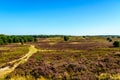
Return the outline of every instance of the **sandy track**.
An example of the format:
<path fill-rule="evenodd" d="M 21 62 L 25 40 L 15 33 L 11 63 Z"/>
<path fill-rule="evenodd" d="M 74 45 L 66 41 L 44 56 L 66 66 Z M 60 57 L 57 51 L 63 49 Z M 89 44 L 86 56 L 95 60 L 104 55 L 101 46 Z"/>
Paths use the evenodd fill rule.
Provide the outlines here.
<path fill-rule="evenodd" d="M 9 62 L 7 62 L 13 66 L 7 66 L 0 69 L 0 78 L 4 78 L 5 76 L 13 71 L 15 71 L 13 70 L 21 64 L 25 63 L 33 54 L 37 52 L 37 50 L 32 44 L 29 49 L 29 52 L 24 56 L 16 60 Z"/>

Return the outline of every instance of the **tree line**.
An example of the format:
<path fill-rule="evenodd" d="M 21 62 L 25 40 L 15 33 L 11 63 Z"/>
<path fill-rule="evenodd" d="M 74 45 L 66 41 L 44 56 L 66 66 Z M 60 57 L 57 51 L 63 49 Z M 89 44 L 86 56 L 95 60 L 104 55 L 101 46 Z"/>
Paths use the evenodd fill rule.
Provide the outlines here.
<path fill-rule="evenodd" d="M 32 35 L 33 37 L 38 38 L 47 38 L 60 37 L 64 37 L 64 35 Z"/>
<path fill-rule="evenodd" d="M 18 35 L 7 36 L 9 35 L 0 35 L 0 45 L 2 45 L 12 43 L 19 43 L 23 44 L 27 42 L 36 42 L 37 40 L 34 36 L 28 35 L 26 36 L 22 35 L 16 36 Z"/>

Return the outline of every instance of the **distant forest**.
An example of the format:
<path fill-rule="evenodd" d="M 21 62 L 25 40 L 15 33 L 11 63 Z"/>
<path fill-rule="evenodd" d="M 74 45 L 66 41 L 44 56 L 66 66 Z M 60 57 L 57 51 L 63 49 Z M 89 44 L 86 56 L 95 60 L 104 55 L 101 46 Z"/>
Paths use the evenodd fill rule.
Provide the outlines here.
<path fill-rule="evenodd" d="M 63 37 L 63 35 L 8 35 L 0 34 L 0 45 L 2 45 L 12 43 L 19 43 L 23 44 L 27 42 L 36 42 L 37 40 L 37 38 L 44 38 L 57 37 Z"/>
<path fill-rule="evenodd" d="M 1 34 L 0 37 L 0 45 L 2 45 L 12 43 L 19 43 L 23 44 L 27 42 L 34 42 L 38 40 L 35 38 L 35 37 L 27 35 L 28 36 L 18 35 L 14 35 L 8 36 L 10 35 L 5 35 Z"/>

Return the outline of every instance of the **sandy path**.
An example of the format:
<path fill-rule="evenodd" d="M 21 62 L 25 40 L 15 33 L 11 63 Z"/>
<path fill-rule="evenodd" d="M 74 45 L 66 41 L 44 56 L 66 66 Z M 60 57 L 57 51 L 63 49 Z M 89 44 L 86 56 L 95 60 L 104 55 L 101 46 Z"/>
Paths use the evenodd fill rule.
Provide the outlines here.
<path fill-rule="evenodd" d="M 13 65 L 11 66 L 7 66 L 3 68 L 0 69 L 0 78 L 4 78 L 5 76 L 6 75 L 12 72 L 12 70 L 13 72 L 15 68 L 21 64 L 25 63 L 33 54 L 37 52 L 37 50 L 32 44 L 29 49 L 29 52 L 24 56 L 16 60 L 9 62 L 9 64 Z"/>

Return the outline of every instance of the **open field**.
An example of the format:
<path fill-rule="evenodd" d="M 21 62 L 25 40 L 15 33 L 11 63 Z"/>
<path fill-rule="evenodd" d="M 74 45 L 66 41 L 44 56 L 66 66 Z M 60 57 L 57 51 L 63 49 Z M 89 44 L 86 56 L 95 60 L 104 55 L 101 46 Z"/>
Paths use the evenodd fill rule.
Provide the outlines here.
<path fill-rule="evenodd" d="M 112 46 L 113 42 L 111 42 L 107 41 L 105 37 L 85 37 L 87 38 L 79 37 L 70 37 L 69 41 L 63 41 L 63 39 L 58 37 L 56 38 L 41 38 L 37 41 L 39 42 L 30 43 L 26 43 L 26 44 L 35 45 L 35 46 L 38 50 L 38 52 L 37 52 L 30 57 L 26 63 L 22 64 L 19 65 L 12 73 L 8 74 L 5 80 L 120 80 L 120 48 L 114 47 Z M 24 55 L 29 51 L 27 51 L 28 46 L 15 46 L 15 49 L 13 45 L 11 46 L 2 46 L 0 47 L 1 53 L 5 52 L 13 54 L 13 58 L 12 59 L 7 56 L 11 61 L 16 59 L 18 57 L 14 58 L 14 55 L 18 55 L 19 57 Z M 24 51 L 22 52 L 24 53 L 20 52 L 21 54 L 18 53 L 14 54 L 9 51 L 9 50 L 17 52 L 18 51 L 17 49 Z M 3 63 L 8 62 L 7 59 L 5 62 L 3 58 Z M 116 38 L 113 38 L 113 40 L 116 40 Z M 1 59 L 0 62 L 2 62 Z"/>
<path fill-rule="evenodd" d="M 17 67 L 21 64 L 24 64 L 29 58 L 30 57 L 35 53 L 37 52 L 37 50 L 32 44 L 29 49 L 29 51 L 30 52 L 26 53 L 26 55 L 18 59 L 16 59 L 14 60 L 8 63 L 10 64 L 0 69 L 0 78 L 3 78 L 8 74 L 14 71 L 16 67 Z"/>
<path fill-rule="evenodd" d="M 28 47 L 30 46 L 24 45 L 25 46 L 18 44 L 13 44 L 11 45 L 4 45 L 0 46 L 0 58 L 1 56 L 0 61 L 0 66 L 4 65 L 6 63 L 11 61 L 15 59 L 17 59 L 23 56 L 24 54 L 25 56 L 25 52 L 26 54 L 29 50 Z"/>

